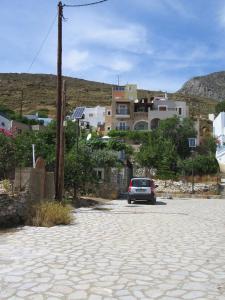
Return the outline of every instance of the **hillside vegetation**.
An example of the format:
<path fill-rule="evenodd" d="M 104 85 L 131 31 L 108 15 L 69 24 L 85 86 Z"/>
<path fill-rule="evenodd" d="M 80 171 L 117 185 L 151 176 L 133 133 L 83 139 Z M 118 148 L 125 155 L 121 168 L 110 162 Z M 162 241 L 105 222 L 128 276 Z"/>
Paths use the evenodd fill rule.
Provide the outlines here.
<path fill-rule="evenodd" d="M 56 113 L 56 75 L 38 74 L 32 74 L 0 73 L 0 105 L 4 105 L 16 111 L 20 111 L 21 105 L 22 104 L 23 113 L 30 113 L 43 110 L 48 112 L 50 116 L 54 117 Z M 112 87 L 114 85 L 68 77 L 64 77 L 67 84 L 67 112 L 73 108 L 80 105 L 88 106 L 105 105 L 110 105 L 111 101 Z M 186 101 L 189 107 L 191 117 L 200 115 L 205 116 L 209 113 L 214 112 L 217 101 L 202 97 L 178 93 L 168 94 L 170 99 Z M 163 95 L 162 91 L 156 91 L 138 90 L 138 98 L 157 95 Z M 23 102 L 22 99 L 22 89 L 23 91 Z"/>

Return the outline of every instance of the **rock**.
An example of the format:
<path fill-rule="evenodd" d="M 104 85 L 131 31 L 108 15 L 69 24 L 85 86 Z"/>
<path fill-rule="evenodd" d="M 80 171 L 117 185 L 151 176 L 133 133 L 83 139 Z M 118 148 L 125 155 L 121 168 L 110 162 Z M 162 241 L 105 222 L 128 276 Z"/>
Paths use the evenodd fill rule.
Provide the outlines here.
<path fill-rule="evenodd" d="M 177 92 L 187 95 L 190 95 L 209 98 L 222 101 L 225 99 L 225 73 L 224 71 L 222 72 L 217 72 L 209 74 L 209 75 L 197 77 L 193 78 L 185 83 L 181 89 Z"/>

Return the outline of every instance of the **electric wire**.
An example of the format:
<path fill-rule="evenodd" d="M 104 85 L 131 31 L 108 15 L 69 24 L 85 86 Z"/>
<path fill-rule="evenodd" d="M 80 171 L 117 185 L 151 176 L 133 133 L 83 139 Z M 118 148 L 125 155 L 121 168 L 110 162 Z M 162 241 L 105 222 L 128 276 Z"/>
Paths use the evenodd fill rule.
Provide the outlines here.
<path fill-rule="evenodd" d="M 99 0 L 101 1 L 96 1 L 91 3 L 83 4 L 69 5 L 65 4 L 62 6 L 67 7 L 81 7 L 94 5 L 102 3 L 107 1 L 109 0 Z"/>
<path fill-rule="evenodd" d="M 57 19 L 57 13 L 55 17 L 54 17 L 53 21 L 50 26 L 45 37 L 44 38 L 41 44 L 39 49 L 38 50 L 31 63 L 28 69 L 27 68 L 27 73 L 29 73 L 29 72 L 39 56 L 39 55 L 41 52 L 50 34 Z"/>

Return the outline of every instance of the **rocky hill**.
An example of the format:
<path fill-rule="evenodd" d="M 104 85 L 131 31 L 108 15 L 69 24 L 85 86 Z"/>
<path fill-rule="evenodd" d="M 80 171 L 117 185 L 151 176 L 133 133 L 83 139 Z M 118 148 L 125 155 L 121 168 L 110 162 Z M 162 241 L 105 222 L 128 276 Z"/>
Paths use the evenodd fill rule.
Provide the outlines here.
<path fill-rule="evenodd" d="M 185 83 L 182 88 L 177 92 L 186 95 L 192 95 L 196 96 L 209 98 L 221 101 L 225 99 L 225 71 L 221 72 L 216 72 L 205 76 L 195 77 Z"/>
<path fill-rule="evenodd" d="M 22 105 L 23 113 L 30 113 L 42 110 L 46 111 L 50 116 L 54 117 L 56 112 L 56 75 L 38 74 L 27 74 L 5 73 L 0 73 L 0 105 L 4 105 L 16 111 L 20 111 Z M 111 101 L 112 85 L 108 84 L 67 77 L 65 77 L 67 85 L 67 111 L 69 111 L 73 108 L 80 105 L 88 106 L 105 105 L 110 105 Z M 187 95 L 184 93 L 176 93 L 168 95 L 170 99 L 186 101 L 189 107 L 191 117 L 200 115 L 207 116 L 208 113 L 214 112 L 216 101 L 202 97 Z M 150 97 L 156 95 L 163 95 L 162 91 L 156 91 L 138 90 L 138 97 Z"/>

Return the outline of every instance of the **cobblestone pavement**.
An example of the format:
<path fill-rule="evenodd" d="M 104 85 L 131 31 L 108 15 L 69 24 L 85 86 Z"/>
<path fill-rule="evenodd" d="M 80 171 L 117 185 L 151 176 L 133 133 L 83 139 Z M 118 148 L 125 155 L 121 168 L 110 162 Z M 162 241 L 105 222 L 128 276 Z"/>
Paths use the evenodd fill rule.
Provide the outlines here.
<path fill-rule="evenodd" d="M 140 204 L 127 205 L 126 201 L 114 201 L 100 209 L 86 208 L 79 209 L 75 214 L 74 225 L 49 228 L 24 227 L 19 230 L 0 234 L 0 299 L 20 300 L 37 300 L 76 299 L 103 300 L 116 299 L 127 300 L 138 299 L 185 300 L 191 299 L 200 300 L 225 300 L 225 200 L 165 200 L 161 199 L 156 206 Z"/>

